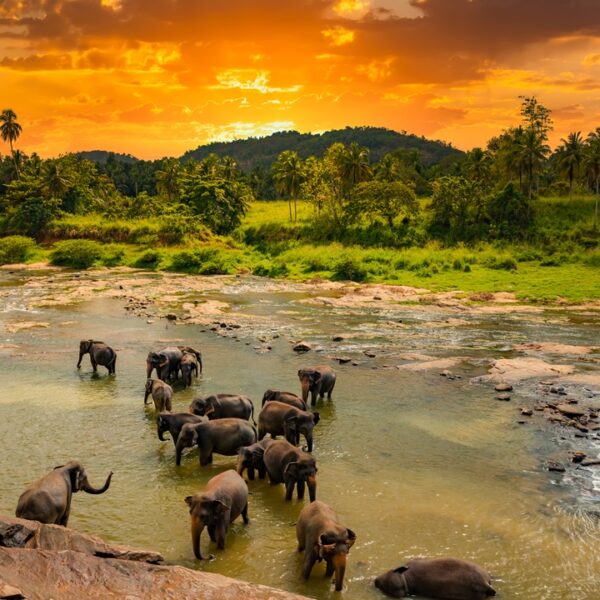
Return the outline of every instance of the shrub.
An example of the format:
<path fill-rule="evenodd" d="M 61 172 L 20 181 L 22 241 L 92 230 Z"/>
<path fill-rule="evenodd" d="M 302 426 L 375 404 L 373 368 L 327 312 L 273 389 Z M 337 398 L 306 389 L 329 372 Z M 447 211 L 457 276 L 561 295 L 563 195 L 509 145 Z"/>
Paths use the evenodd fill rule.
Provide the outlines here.
<path fill-rule="evenodd" d="M 231 251 L 219 248 L 209 247 L 207 248 L 194 248 L 190 250 L 183 250 L 173 255 L 170 269 L 173 270 L 207 275 L 226 274 L 232 274 L 237 272 L 240 265 L 241 252 Z"/>
<path fill-rule="evenodd" d="M 333 275 L 333 279 L 338 280 L 349 280 L 359 282 L 366 280 L 368 276 L 368 272 L 359 261 L 351 257 L 347 257 L 337 262 L 334 267 Z"/>
<path fill-rule="evenodd" d="M 160 263 L 163 257 L 162 253 L 158 251 L 154 250 L 147 250 L 136 259 L 133 264 L 134 267 L 148 269 L 156 269 Z"/>
<path fill-rule="evenodd" d="M 491 269 L 500 270 L 517 270 L 518 266 L 516 260 L 511 256 L 492 256 L 485 261 L 485 266 Z"/>
<path fill-rule="evenodd" d="M 23 262 L 29 257 L 35 246 L 34 240 L 28 237 L 15 235 L 16 236 L 8 236 L 0 239 L 0 264 L 9 264 Z"/>
<path fill-rule="evenodd" d="M 83 269 L 88 268 L 98 261 L 103 257 L 103 246 L 96 242 L 89 240 L 76 239 L 74 240 L 67 240 L 56 243 L 50 257 L 51 263 L 55 265 L 64 266 Z"/>
<path fill-rule="evenodd" d="M 126 252 L 125 246 L 117 244 L 111 244 L 103 247 L 103 252 L 102 261 L 105 266 L 111 267 L 123 264 Z"/>

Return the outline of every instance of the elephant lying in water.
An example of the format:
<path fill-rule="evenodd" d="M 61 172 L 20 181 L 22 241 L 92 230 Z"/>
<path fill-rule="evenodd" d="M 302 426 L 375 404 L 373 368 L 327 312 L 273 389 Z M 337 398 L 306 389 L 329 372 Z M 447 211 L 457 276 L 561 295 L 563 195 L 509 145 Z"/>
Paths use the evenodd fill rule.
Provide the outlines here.
<path fill-rule="evenodd" d="M 302 395 L 302 400 L 306 403 L 308 399 L 308 393 L 311 392 L 311 405 L 316 405 L 317 396 L 323 399 L 325 392 L 330 400 L 336 381 L 336 374 L 332 368 L 326 365 L 319 366 L 298 370 L 298 376 L 301 383 Z"/>
<path fill-rule="evenodd" d="M 217 548 L 222 550 L 225 546 L 225 538 L 230 524 L 241 514 L 245 524 L 249 524 L 248 511 L 248 488 L 243 479 L 233 470 L 228 470 L 210 479 L 203 491 L 185 498 L 185 502 L 190 507 L 192 539 L 194 553 L 197 559 L 203 560 L 200 548 L 200 538 L 205 525 L 208 529 L 210 539 L 217 544 Z"/>
<path fill-rule="evenodd" d="M 495 596 L 496 592 L 491 586 L 490 575 L 476 564 L 453 558 L 440 558 L 438 559 L 415 559 L 410 561 L 405 565 L 385 573 L 375 579 L 375 586 L 386 594 L 396 598 L 402 598 L 409 595 L 415 595 L 444 600 L 484 600 L 491 596 Z"/>
<path fill-rule="evenodd" d="M 301 511 L 296 526 L 298 545 L 298 552 L 305 551 L 305 557 L 302 572 L 304 578 L 308 579 L 316 561 L 325 560 L 327 565 L 326 570 L 326 576 L 331 576 L 335 571 L 335 591 L 342 590 L 348 552 L 356 540 L 356 534 L 339 523 L 336 515 L 332 508 L 323 502 L 315 501 L 308 505 Z"/>
<path fill-rule="evenodd" d="M 20 496 L 15 515 L 20 518 L 35 520 L 43 523 L 67 526 L 70 513 L 72 494 L 81 490 L 91 494 L 102 494 L 109 488 L 113 472 L 109 474 L 102 488 L 96 489 L 88 482 L 87 475 L 82 464 L 77 461 L 71 461 L 64 465 L 57 467 L 52 471 L 30 485 Z"/>
<path fill-rule="evenodd" d="M 90 360 L 93 368 L 93 372 L 97 372 L 97 365 L 105 366 L 108 370 L 108 374 L 115 374 L 116 361 L 117 355 L 114 350 L 102 341 L 86 340 L 80 340 L 79 357 L 77 365 L 77 369 L 80 369 L 83 356 L 88 353 L 90 354 Z"/>

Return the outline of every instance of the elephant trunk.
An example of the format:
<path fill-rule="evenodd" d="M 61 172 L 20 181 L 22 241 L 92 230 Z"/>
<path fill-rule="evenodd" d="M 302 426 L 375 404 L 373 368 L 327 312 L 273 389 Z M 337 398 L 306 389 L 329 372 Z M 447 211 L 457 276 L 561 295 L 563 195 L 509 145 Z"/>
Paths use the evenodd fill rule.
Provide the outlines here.
<path fill-rule="evenodd" d="M 148 388 L 146 388 L 144 396 L 144 404 L 147 404 L 147 399 L 150 394 L 150 392 Z"/>
<path fill-rule="evenodd" d="M 335 591 L 341 591 L 343 587 L 343 583 L 346 567 L 346 563 L 347 553 L 338 553 L 333 558 L 333 564 L 335 571 Z"/>
<path fill-rule="evenodd" d="M 164 431 L 162 430 L 160 426 L 157 426 L 157 430 L 158 438 L 160 441 L 165 441 L 164 437 L 163 436 Z"/>
<path fill-rule="evenodd" d="M 198 353 L 197 358 L 198 358 L 199 368 L 199 373 L 202 374 L 203 369 L 203 365 L 201 355 L 202 354 Z M 198 372 L 197 375 L 198 377 Z"/>
<path fill-rule="evenodd" d="M 313 474 L 307 477 L 307 485 L 309 493 L 310 502 L 314 502 L 316 499 L 316 493 L 317 485 L 316 476 L 317 475 Z"/>
<path fill-rule="evenodd" d="M 200 542 L 201 534 L 204 528 L 204 524 L 202 520 L 196 516 L 192 516 L 191 523 L 191 529 L 193 548 L 194 554 L 198 560 L 203 560 L 203 556 L 201 554 L 200 546 Z"/>
<path fill-rule="evenodd" d="M 81 364 L 84 353 L 80 352 L 78 362 L 76 366 L 78 370 L 81 366 Z"/>
<path fill-rule="evenodd" d="M 305 433 L 305 437 L 307 442 L 307 450 L 308 452 L 312 452 L 313 446 L 313 440 L 312 431 Z"/>
<path fill-rule="evenodd" d="M 104 485 L 100 488 L 96 488 L 92 487 L 87 478 L 87 475 L 84 479 L 82 483 L 82 488 L 86 493 L 93 494 L 102 494 L 107 491 L 110 485 L 111 480 L 113 473 L 111 470 L 106 480 Z"/>
<path fill-rule="evenodd" d="M 180 440 L 180 435 L 176 443 L 176 466 L 180 466 L 181 462 L 181 458 L 183 450 L 183 449 L 188 446 L 186 445 Z"/>
<path fill-rule="evenodd" d="M 307 379 L 305 379 L 301 381 L 302 394 L 302 399 L 306 405 L 308 402 L 308 396 L 310 389 L 310 381 Z"/>

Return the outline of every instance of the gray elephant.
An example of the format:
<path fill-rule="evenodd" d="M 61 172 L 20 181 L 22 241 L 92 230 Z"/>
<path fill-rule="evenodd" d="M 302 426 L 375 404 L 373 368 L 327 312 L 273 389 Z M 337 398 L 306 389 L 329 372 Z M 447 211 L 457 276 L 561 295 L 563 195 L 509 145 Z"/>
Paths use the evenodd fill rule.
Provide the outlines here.
<path fill-rule="evenodd" d="M 497 594 L 491 586 L 490 574 L 476 564 L 453 558 L 438 558 L 436 559 L 415 559 L 402 566 L 381 575 L 375 579 L 375 586 L 390 597 L 401 598 L 411 595 L 425 596 L 442 600 L 484 600 Z"/>
<path fill-rule="evenodd" d="M 323 398 L 325 393 L 330 400 L 336 381 L 336 375 L 333 369 L 325 364 L 318 366 L 298 370 L 298 376 L 301 383 L 302 395 L 302 400 L 306 403 L 308 399 L 308 393 L 311 392 L 311 405 L 315 405 L 318 397 Z"/>
<path fill-rule="evenodd" d="M 89 339 L 91 340 L 80 340 L 79 357 L 77 365 L 77 369 L 81 368 L 82 359 L 85 354 L 89 353 L 92 366 L 93 372 L 97 372 L 97 364 L 107 368 L 109 374 L 115 374 L 116 361 L 117 355 L 113 349 L 102 341 L 97 341 Z"/>
<path fill-rule="evenodd" d="M 187 413 L 180 413 L 160 412 L 157 416 L 157 430 L 159 441 L 165 441 L 163 434 L 169 432 L 175 446 L 176 446 L 180 431 L 186 423 L 195 424 L 206 422 L 207 418 Z"/>
<path fill-rule="evenodd" d="M 203 370 L 202 356 L 201 352 L 189 346 L 177 346 L 182 352 L 184 354 L 190 354 L 194 355 L 198 363 L 199 374 L 201 375 Z"/>
<path fill-rule="evenodd" d="M 247 470 L 249 480 L 254 481 L 255 477 L 255 469 L 258 470 L 259 478 L 264 480 L 266 473 L 266 468 L 263 459 L 264 452 L 275 440 L 268 438 L 254 444 L 240 448 L 238 453 L 237 472 L 242 477 L 244 470 Z"/>
<path fill-rule="evenodd" d="M 297 445 L 299 441 L 300 434 L 304 435 L 307 443 L 307 450 L 311 453 L 313 446 L 313 428 L 319 421 L 319 413 L 304 411 L 284 403 L 275 401 L 266 402 L 259 415 L 258 424 L 258 439 L 262 440 L 267 433 L 271 434 L 272 439 L 279 435 L 284 435 L 286 440 L 292 444 Z"/>
<path fill-rule="evenodd" d="M 145 387 L 144 404 L 147 404 L 148 395 L 151 395 L 157 411 L 166 411 L 170 412 L 172 408 L 172 401 L 173 391 L 172 387 L 163 381 L 158 379 L 148 379 Z"/>
<path fill-rule="evenodd" d="M 203 416 L 207 416 L 209 420 L 228 418 L 237 418 L 247 420 L 251 419 L 254 424 L 254 407 L 251 399 L 246 396 L 231 394 L 216 394 L 205 397 L 200 397 L 194 398 L 190 406 L 190 411 L 195 414 Z"/>
<path fill-rule="evenodd" d="M 197 379 L 200 371 L 199 361 L 195 353 L 184 351 L 180 363 L 180 368 L 183 382 L 185 387 L 191 387 L 193 378 L 194 375 Z"/>
<path fill-rule="evenodd" d="M 66 464 L 55 468 L 43 477 L 31 484 L 20 496 L 16 510 L 16 517 L 33 520 L 48 524 L 67 526 L 70 513 L 72 494 L 81 490 L 91 494 L 102 494 L 109 488 L 113 472 L 109 474 L 103 487 L 98 489 L 91 486 L 89 482 L 83 465 L 77 461 L 71 461 Z"/>
<path fill-rule="evenodd" d="M 150 378 L 153 370 L 156 370 L 157 377 L 163 381 L 168 381 L 174 378 L 176 379 L 180 369 L 180 363 L 183 353 L 178 347 L 167 347 L 157 352 L 151 351 L 148 355 L 146 361 L 146 366 L 147 378 Z"/>
<path fill-rule="evenodd" d="M 255 427 L 247 421 L 235 418 L 225 418 L 196 424 L 184 424 L 179 434 L 176 445 L 176 464 L 180 466 L 183 449 L 197 445 L 199 449 L 200 466 L 205 466 L 212 463 L 214 453 L 230 456 L 237 455 L 240 448 L 257 442 Z"/>
<path fill-rule="evenodd" d="M 289 392 L 267 389 L 263 395 L 262 406 L 267 402 L 272 401 L 276 401 L 285 403 L 300 409 L 301 410 L 307 410 L 307 404 L 296 394 Z"/>
<path fill-rule="evenodd" d="M 225 549 L 225 538 L 230 524 L 241 514 L 245 524 L 249 524 L 248 511 L 248 488 L 243 479 L 233 470 L 228 470 L 211 478 L 203 491 L 186 497 L 185 501 L 190 510 L 192 539 L 194 553 L 197 559 L 203 560 L 200 548 L 200 537 L 205 526 L 207 527 L 211 541 L 216 543 L 218 549 Z"/>
<path fill-rule="evenodd" d="M 317 470 L 316 461 L 312 455 L 306 453 L 284 440 L 275 440 L 265 450 L 262 459 L 270 480 L 272 484 L 284 483 L 286 490 L 286 500 L 292 500 L 293 488 L 297 486 L 298 499 L 302 500 L 304 496 L 305 484 L 308 488 L 311 503 L 316 500 L 316 491 L 317 485 L 316 476 Z"/>
<path fill-rule="evenodd" d="M 338 522 L 337 516 L 331 507 L 320 501 L 315 501 L 306 506 L 300 513 L 296 526 L 298 545 L 298 552 L 304 551 L 305 555 L 302 574 L 305 579 L 309 578 L 312 569 L 316 561 L 326 560 L 326 577 L 335 574 L 335 591 L 342 591 L 348 552 L 356 540 L 356 534 Z"/>

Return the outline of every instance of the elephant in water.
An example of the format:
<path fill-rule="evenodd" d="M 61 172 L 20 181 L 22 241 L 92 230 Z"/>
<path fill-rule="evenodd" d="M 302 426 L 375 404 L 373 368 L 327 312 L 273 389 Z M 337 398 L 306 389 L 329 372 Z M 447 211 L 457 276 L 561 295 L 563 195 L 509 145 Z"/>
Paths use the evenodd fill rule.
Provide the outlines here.
<path fill-rule="evenodd" d="M 313 428 L 318 423 L 320 418 L 318 412 L 312 412 L 304 411 L 284 403 L 276 401 L 270 401 L 264 405 L 259 415 L 258 424 L 258 441 L 262 440 L 267 433 L 270 433 L 273 439 L 278 435 L 284 435 L 287 441 L 295 445 L 299 443 L 299 438 L 300 434 L 304 435 L 306 439 L 308 452 L 312 452 L 313 444 Z"/>
<path fill-rule="evenodd" d="M 311 393 L 311 405 L 315 405 L 318 397 L 323 399 L 325 392 L 330 400 L 336 381 L 336 374 L 332 368 L 326 365 L 320 365 L 320 366 L 301 369 L 298 372 L 298 376 L 301 383 L 302 395 L 302 400 L 306 403 L 308 399 L 308 394 Z"/>
<path fill-rule="evenodd" d="M 57 467 L 52 471 L 30 485 L 21 495 L 18 501 L 16 512 L 16 517 L 38 521 L 43 523 L 67 526 L 70 513 L 72 494 L 81 490 L 91 494 L 102 494 L 109 488 L 113 472 L 109 474 L 103 487 L 98 489 L 91 486 L 89 482 L 83 465 L 77 461 L 71 461 L 64 465 Z"/>
<path fill-rule="evenodd" d="M 171 412 L 172 406 L 172 402 L 173 390 L 170 385 L 158 379 L 148 379 L 145 387 L 144 404 L 147 404 L 148 395 L 151 395 L 155 405 L 156 410 L 160 412 L 165 411 Z"/>
<path fill-rule="evenodd" d="M 491 586 L 490 574 L 477 565 L 463 560 L 451 558 L 438 558 L 436 559 L 415 559 L 402 566 L 381 575 L 375 579 L 375 586 L 387 595 L 397 598 L 415 595 L 444 600 L 484 600 L 497 594 Z"/>
<path fill-rule="evenodd" d="M 77 365 L 77 369 L 81 368 L 82 357 L 89 352 L 92 366 L 94 372 L 97 372 L 97 365 L 105 366 L 108 370 L 108 374 L 115 374 L 115 370 L 117 354 L 114 350 L 102 341 L 96 341 L 90 339 L 90 340 L 80 340 L 79 357 Z"/>

